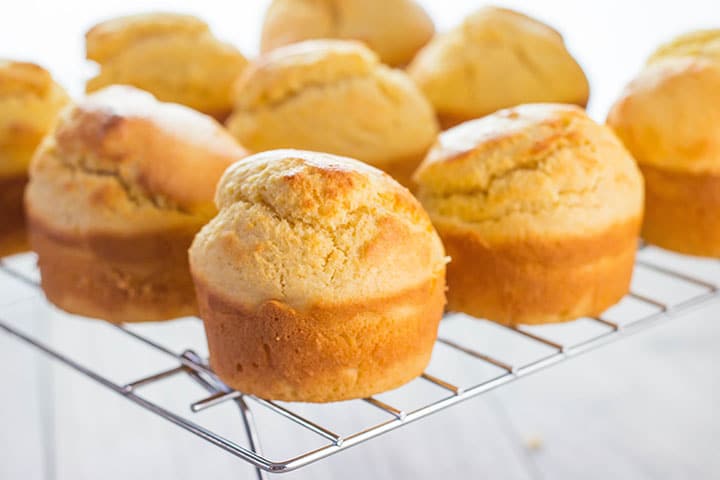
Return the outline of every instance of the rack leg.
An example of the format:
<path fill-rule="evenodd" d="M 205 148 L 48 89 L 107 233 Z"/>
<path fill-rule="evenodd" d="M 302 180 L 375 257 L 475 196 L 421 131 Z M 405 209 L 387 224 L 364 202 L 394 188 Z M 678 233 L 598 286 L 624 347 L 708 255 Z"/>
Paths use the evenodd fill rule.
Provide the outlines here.
<path fill-rule="evenodd" d="M 261 455 L 261 450 L 259 436 L 255 424 L 253 415 L 247 404 L 242 396 L 234 400 L 239 408 L 248 440 L 250 450 Z M 188 374 L 193 378 L 207 390 L 211 393 L 230 391 L 224 384 L 207 379 L 197 372 L 191 372 Z M 181 355 L 190 361 L 202 364 L 200 357 L 192 351 L 188 350 Z M 261 469 L 257 467 L 255 469 L 258 480 L 266 480 L 266 473 Z"/>
<path fill-rule="evenodd" d="M 256 453 L 261 454 L 261 450 L 258 433 L 255 424 L 253 415 L 243 397 L 241 397 L 235 400 L 240 410 L 249 444 L 251 450 Z M 266 473 L 261 469 L 256 467 L 256 473 L 258 480 L 266 480 Z"/>

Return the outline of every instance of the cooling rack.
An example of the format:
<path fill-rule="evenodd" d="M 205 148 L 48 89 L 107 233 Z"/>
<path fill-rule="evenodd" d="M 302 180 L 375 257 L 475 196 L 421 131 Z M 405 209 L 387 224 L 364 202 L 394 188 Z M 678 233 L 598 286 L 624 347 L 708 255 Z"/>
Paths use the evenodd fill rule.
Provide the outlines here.
<path fill-rule="evenodd" d="M 115 325 L 85 320 L 81 325 L 110 329 L 146 349 L 170 359 L 172 367 L 148 374 L 136 373 L 130 381 L 120 382 L 112 379 L 98 367 L 92 367 L 33 332 L 32 323 L 41 321 L 42 314 L 35 313 L 19 322 L 13 320 L 19 304 L 42 304 L 44 309 L 52 309 L 39 294 L 39 276 L 30 254 L 0 261 L 0 292 L 11 291 L 10 285 L 29 287 L 37 294 L 0 307 L 0 330 L 33 347 L 138 405 L 256 467 L 258 478 L 264 478 L 266 472 L 279 473 L 292 471 L 533 373 L 656 323 L 663 322 L 719 298 L 720 272 L 719 262 L 676 255 L 640 244 L 631 292 L 620 303 L 597 318 L 586 318 L 560 325 L 507 327 L 449 312 L 443 320 L 432 361 L 420 378 L 392 392 L 363 399 L 327 405 L 314 405 L 274 402 L 233 390 L 222 383 L 208 366 L 206 358 L 191 348 L 175 349 L 137 325 Z M 145 393 L 155 385 L 178 378 L 201 387 L 207 394 L 202 398 L 182 398 L 182 412 Z M 274 459 L 260 448 L 267 436 L 282 435 L 291 427 L 300 429 L 315 440 L 299 445 L 300 452 L 282 460 Z M 203 424 L 200 413 L 214 409 L 242 420 L 244 438 L 235 439 Z M 351 430 L 342 433 L 318 419 L 326 409 L 341 410 L 344 417 L 359 419 Z M 258 428 L 255 419 L 260 412 L 273 416 L 278 423 L 271 429 Z M 55 311 L 52 322 L 70 322 L 71 316 Z M 359 414 L 362 408 L 373 410 L 376 415 Z"/>

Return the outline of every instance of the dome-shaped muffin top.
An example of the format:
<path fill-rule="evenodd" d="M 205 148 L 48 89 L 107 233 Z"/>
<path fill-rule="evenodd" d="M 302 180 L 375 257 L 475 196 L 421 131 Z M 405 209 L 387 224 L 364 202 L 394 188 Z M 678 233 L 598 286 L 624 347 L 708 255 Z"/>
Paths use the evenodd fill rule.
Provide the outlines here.
<path fill-rule="evenodd" d="M 192 16 L 169 13 L 148 13 L 116 18 L 100 23 L 86 33 L 87 58 L 100 64 L 100 73 L 88 81 L 86 89 L 91 92 L 112 84 L 130 85 L 150 92 L 162 101 L 179 103 L 219 118 L 224 118 L 231 109 L 231 90 L 233 82 L 247 64 L 245 57 L 231 45 L 218 41 L 211 33 L 206 23 Z"/>
<path fill-rule="evenodd" d="M 467 17 L 463 23 L 449 32 L 437 36 L 416 56 L 407 71 L 430 100 L 446 125 L 486 115 L 500 109 L 524 103 L 545 102 L 571 103 L 586 106 L 589 94 L 589 84 L 581 68 L 567 50 L 562 37 L 556 30 L 534 19 L 514 11 L 502 8 L 486 7 Z"/>
<path fill-rule="evenodd" d="M 414 176 L 419 186 L 418 196 L 436 224 L 444 227 L 478 231 L 488 240 L 509 238 L 520 240 L 536 235 L 581 235 L 603 230 L 616 223 L 638 218 L 642 214 L 643 192 L 642 179 L 633 159 L 610 129 L 591 120 L 581 108 L 569 105 L 551 104 L 530 104 L 504 110 L 480 119 L 464 123 L 443 133 Z"/>
<path fill-rule="evenodd" d="M 45 134 L 52 126 L 59 111 L 69 102 L 69 98 L 63 89 L 52 78 L 49 72 L 37 65 L 30 63 L 0 59 L 0 175 L 21 173 L 26 170 L 33 152 Z"/>
<path fill-rule="evenodd" d="M 27 201 L 30 210 L 51 224 L 66 228 L 126 232 L 134 228 L 148 229 L 161 228 L 169 224 L 208 219 L 215 213 L 213 198 L 217 181 L 227 167 L 246 153 L 229 134 L 212 118 L 180 105 L 158 102 L 148 93 L 127 86 L 112 86 L 89 96 L 63 111 L 55 128 L 38 149 L 31 166 L 31 178 Z"/>
<path fill-rule="evenodd" d="M 236 163 L 226 171 L 218 186 L 216 200 L 220 213 L 197 235 L 190 252 L 191 267 L 195 280 L 224 298 L 238 301 L 251 308 L 269 300 L 280 300 L 295 308 L 337 305 L 392 296 L 432 280 L 443 281 L 445 266 L 443 247 L 426 213 L 411 193 L 383 172 L 354 160 L 327 154 L 293 150 L 277 150 L 254 155 Z"/>
<path fill-rule="evenodd" d="M 166 35 L 179 35 L 198 36 L 211 33 L 209 27 L 204 21 L 190 15 L 170 13 L 146 13 L 115 18 L 103 22 L 91 28 L 86 34 L 86 53 L 87 59 L 100 63 L 107 61 L 120 54 L 126 49 L 133 47 L 134 43 Z"/>
<path fill-rule="evenodd" d="M 280 148 L 297 148 L 350 156 L 383 169 L 391 169 L 394 164 L 415 159 L 415 166 L 433 142 L 437 132 L 437 126 L 431 106 L 405 73 L 381 65 L 376 54 L 357 42 L 334 40 L 311 40 L 276 49 L 262 57 L 242 74 L 236 86 L 235 110 L 228 123 L 229 129 L 245 147 L 256 152 Z"/>
<path fill-rule="evenodd" d="M 264 22 L 260 49 L 265 52 L 281 46 L 305 40 L 326 38 L 351 39 L 362 41 L 378 54 L 383 62 L 393 66 L 401 66 L 407 64 L 421 47 L 430 40 L 434 32 L 433 22 L 425 11 L 413 0 L 274 0 L 267 11 Z"/>
<path fill-rule="evenodd" d="M 685 35 L 662 47 L 652 56 L 648 64 L 626 88 L 609 113 L 607 121 L 640 163 L 677 171 L 697 173 L 720 173 L 720 30 L 695 32 Z"/>

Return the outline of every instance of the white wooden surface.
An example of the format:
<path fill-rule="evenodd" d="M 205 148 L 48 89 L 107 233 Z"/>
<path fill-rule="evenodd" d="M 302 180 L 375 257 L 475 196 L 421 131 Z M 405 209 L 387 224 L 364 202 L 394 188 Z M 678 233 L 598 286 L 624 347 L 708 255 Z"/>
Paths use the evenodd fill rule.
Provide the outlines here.
<path fill-rule="evenodd" d="M 720 399 L 718 373 L 720 325 L 714 318 L 718 308 L 712 306 L 510 385 L 301 470 L 285 476 L 300 479 L 369 478 L 466 478 L 551 479 L 714 479 L 720 471 L 720 459 L 717 455 L 720 422 L 714 409 Z M 0 423 L 0 479 L 140 479 L 253 478 L 247 465 L 38 354 L 0 334 L 4 384 Z M 0 315 L 16 319 L 16 324 L 41 335 L 58 348 L 120 382 L 171 366 L 166 358 L 153 354 L 102 324 L 82 319 L 69 320 L 24 292 L 22 298 L 0 307 Z M 263 439 L 276 441 L 263 447 L 270 454 L 304 447 L 308 438 L 260 409 L 255 410 Z M 156 335 L 174 348 L 192 346 L 201 349 L 202 335 L 196 322 L 188 320 L 156 329 L 148 326 L 143 332 Z M 204 395 L 198 388 L 170 380 L 151 391 L 150 397 L 187 415 L 187 401 Z M 227 406 L 201 414 L 200 421 L 228 435 L 242 438 L 239 418 Z M 332 413 L 324 417 L 350 429 L 355 419 L 341 418 Z M 0 291 L 6 292 L 10 281 L 0 277 Z"/>
<path fill-rule="evenodd" d="M 715 306 L 538 374 L 285 477 L 299 479 L 364 478 L 387 479 L 482 478 L 503 479 L 720 479 L 720 418 L 715 408 L 720 402 L 720 339 L 719 308 Z M 253 478 L 246 465 L 14 341 L 0 333 L 0 480 L 29 480 Z M 523 2 L 495 2 L 520 8 L 551 23 L 564 33 L 570 47 L 590 75 L 592 87 L 591 113 L 601 121 L 613 98 L 658 43 L 686 29 L 720 25 L 720 11 L 716 1 L 657 2 L 542 0 Z M 225 1 L 115 0 L 99 2 L 82 1 L 0 0 L 0 57 L 28 59 L 43 63 L 77 96 L 82 92 L 82 82 L 93 70 L 82 58 L 82 33 L 97 20 L 119 14 L 155 9 L 188 11 L 209 20 L 218 35 L 240 46 L 249 55 L 255 51 L 264 1 Z M 125 343 L 107 351 L 111 333 L 81 320 L 61 329 L 44 307 L 31 306 L 32 290 L 11 287 L 8 279 L 0 277 L 0 309 L 11 309 L 41 320 L 32 327 L 98 367 L 116 370 L 118 381 L 138 369 L 149 372 L 168 365 L 167 360 Z M 457 22 L 462 15 L 485 2 L 450 0 L 424 1 L 442 29 Z M 182 322 L 164 332 L 165 339 L 180 348 L 198 341 L 198 324 Z M 240 429 L 240 425 L 224 424 L 225 414 L 208 412 L 206 420 L 231 433 Z M 159 389 L 156 395 L 172 402 L 174 389 Z M 285 444 L 265 447 L 291 449 L 296 437 L 290 435 Z M 269 420 L 259 418 L 265 428 L 280 428 Z"/>

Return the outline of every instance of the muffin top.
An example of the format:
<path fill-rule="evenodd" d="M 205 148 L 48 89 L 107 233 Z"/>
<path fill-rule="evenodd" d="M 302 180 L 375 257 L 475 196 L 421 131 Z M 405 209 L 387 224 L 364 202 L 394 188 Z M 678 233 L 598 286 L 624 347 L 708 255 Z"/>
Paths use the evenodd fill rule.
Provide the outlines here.
<path fill-rule="evenodd" d="M 279 300 L 297 308 L 357 302 L 359 309 L 364 302 L 399 294 L 433 279 L 444 281 L 445 258 L 442 245 L 426 213 L 411 194 L 385 173 L 352 159 L 321 153 L 293 150 L 277 150 L 257 154 L 237 162 L 225 172 L 218 186 L 216 200 L 220 213 L 197 235 L 190 252 L 191 268 L 195 279 L 225 298 L 253 308 L 268 300 Z"/>
<path fill-rule="evenodd" d="M 691 57 L 695 58 L 700 57 L 716 61 L 720 61 L 720 29 L 710 29 L 690 32 L 677 37 L 670 42 L 659 47 L 653 54 L 648 61 L 649 64 L 675 57 Z"/>
<path fill-rule="evenodd" d="M 632 158 L 609 128 L 595 123 L 579 107 L 556 104 L 531 104 L 503 110 L 481 119 L 468 122 L 444 132 L 415 174 L 419 187 L 417 195 L 439 228 L 478 232 L 487 240 L 522 240 L 534 235 L 552 236 L 581 235 L 603 230 L 614 224 L 641 216 L 643 199 L 642 179 Z"/>
<path fill-rule="evenodd" d="M 589 94 L 588 82 L 581 68 L 567 50 L 562 37 L 556 30 L 532 18 L 511 10 L 487 6 L 467 17 L 463 23 L 451 31 L 437 36 L 418 54 L 409 67 L 408 72 L 431 101 L 441 116 L 462 119 L 476 118 L 503 108 L 525 103 L 542 102 L 574 103 L 584 106 L 587 102 Z"/>
<path fill-rule="evenodd" d="M 412 82 L 403 72 L 381 65 L 376 54 L 357 42 L 334 40 L 312 40 L 279 48 L 263 56 L 243 73 L 236 84 L 235 110 L 228 123 L 229 128 L 247 148 L 255 152 L 279 148 L 300 148 L 350 156 L 382 168 L 410 157 L 422 157 L 436 137 L 437 127 L 431 106 Z"/>
<path fill-rule="evenodd" d="M 720 30 L 689 33 L 660 48 L 650 59 L 648 64 L 625 89 L 610 111 L 607 121 L 640 163 L 679 172 L 720 174 Z"/>
<path fill-rule="evenodd" d="M 51 128 L 59 110 L 69 101 L 67 94 L 52 78 L 49 72 L 36 64 L 0 59 L 0 175 L 20 174 L 26 171 L 33 152 L 46 132 Z"/>
<path fill-rule="evenodd" d="M 159 100 L 180 103 L 219 118 L 227 115 L 232 107 L 231 88 L 234 81 L 247 64 L 245 57 L 231 45 L 219 41 L 212 35 L 207 24 L 193 16 L 168 13 L 149 13 L 111 19 L 97 25 L 86 33 L 87 58 L 98 63 L 100 67 L 99 74 L 87 82 L 86 89 L 91 92 L 112 84 L 122 84 L 134 86 L 153 93 Z"/>
<path fill-rule="evenodd" d="M 430 40 L 434 32 L 433 22 L 421 6 L 412 0 L 274 0 L 267 11 L 264 22 L 260 49 L 265 52 L 281 46 L 305 40 L 325 38 L 350 39 L 362 41 L 378 54 L 383 62 L 393 66 L 401 66 L 407 64 L 421 47 Z"/>
<path fill-rule="evenodd" d="M 209 27 L 206 23 L 199 19 L 190 15 L 170 13 L 147 13 L 120 17 L 108 20 L 94 26 L 85 34 L 86 44 L 86 58 L 100 63 L 105 62 L 122 53 L 124 49 L 132 47 L 135 43 L 162 36 L 182 35 L 193 36 L 199 36 L 210 32 Z"/>
<path fill-rule="evenodd" d="M 28 202 L 35 215 L 54 225 L 82 230 L 121 230 L 162 228 L 169 224 L 210 218 L 216 211 L 212 202 L 216 184 L 226 167 L 246 153 L 221 126 L 211 118 L 180 105 L 157 102 L 150 94 L 130 87 L 113 86 L 91 95 L 63 112 L 56 127 L 39 148 L 31 166 L 31 178 Z"/>

